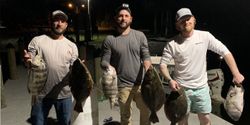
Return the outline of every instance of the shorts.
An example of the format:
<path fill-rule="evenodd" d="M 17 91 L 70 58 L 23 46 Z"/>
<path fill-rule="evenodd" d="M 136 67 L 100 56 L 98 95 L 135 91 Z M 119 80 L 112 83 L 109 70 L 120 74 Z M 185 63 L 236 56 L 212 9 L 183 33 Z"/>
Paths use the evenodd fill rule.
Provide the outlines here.
<path fill-rule="evenodd" d="M 209 92 L 209 86 L 206 86 L 206 87 L 195 89 L 185 88 L 185 93 L 187 97 L 188 107 L 187 112 L 198 113 L 211 113 L 212 108 L 211 107 L 211 98 Z"/>

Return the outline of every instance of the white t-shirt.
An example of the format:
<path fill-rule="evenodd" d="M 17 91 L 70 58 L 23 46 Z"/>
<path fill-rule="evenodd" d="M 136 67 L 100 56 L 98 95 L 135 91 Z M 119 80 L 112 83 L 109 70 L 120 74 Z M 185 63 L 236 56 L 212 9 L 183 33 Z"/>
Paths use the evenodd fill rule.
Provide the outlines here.
<path fill-rule="evenodd" d="M 175 69 L 173 74 L 173 78 L 182 86 L 189 88 L 201 88 L 205 86 L 207 86 L 207 74 L 206 70 L 207 66 L 206 58 L 207 50 L 210 50 L 222 56 L 227 55 L 225 54 L 231 53 L 230 52 L 225 45 L 215 38 L 211 33 L 204 31 L 194 30 L 193 34 L 191 37 L 187 38 L 183 38 L 180 34 L 176 36 L 169 42 L 167 44 L 164 48 L 162 58 L 160 63 L 162 63 L 169 64 L 167 63 L 171 61 L 170 60 L 174 59 L 175 65 Z"/>

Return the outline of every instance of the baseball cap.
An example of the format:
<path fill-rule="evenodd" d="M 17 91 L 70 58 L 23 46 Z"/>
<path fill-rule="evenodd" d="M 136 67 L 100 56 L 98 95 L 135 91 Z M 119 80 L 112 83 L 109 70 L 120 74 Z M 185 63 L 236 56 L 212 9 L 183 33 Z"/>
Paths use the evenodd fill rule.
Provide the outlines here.
<path fill-rule="evenodd" d="M 127 10 L 131 15 L 131 11 L 129 7 L 129 4 L 125 3 L 124 3 L 116 9 L 115 12 L 116 16 L 121 10 Z"/>
<path fill-rule="evenodd" d="M 67 21 L 68 20 L 68 16 L 62 11 L 60 10 L 56 10 L 52 12 L 52 17 L 53 21 L 55 19 L 61 19 Z"/>
<path fill-rule="evenodd" d="M 188 15 L 192 16 L 192 13 L 190 9 L 188 8 L 182 8 L 178 10 L 176 14 L 176 21 L 177 21 L 183 17 Z"/>

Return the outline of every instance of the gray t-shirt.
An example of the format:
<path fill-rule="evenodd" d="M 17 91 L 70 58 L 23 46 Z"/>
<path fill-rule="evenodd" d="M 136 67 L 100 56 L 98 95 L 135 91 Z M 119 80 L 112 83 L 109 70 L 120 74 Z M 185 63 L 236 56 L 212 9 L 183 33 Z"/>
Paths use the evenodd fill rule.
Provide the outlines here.
<path fill-rule="evenodd" d="M 71 96 L 71 92 L 69 86 L 64 84 L 60 83 L 69 71 L 69 67 L 73 64 L 74 60 L 76 60 L 78 56 L 78 50 L 76 45 L 65 37 L 64 38 L 59 40 L 55 40 L 50 37 L 46 35 L 42 35 L 40 36 L 34 37 L 29 44 L 28 49 L 32 54 L 33 58 L 35 55 L 37 50 L 41 52 L 45 62 L 47 65 L 48 76 L 47 77 L 47 81 L 44 88 L 40 94 L 39 96 L 42 97 L 47 96 L 45 97 L 52 98 L 58 98 L 58 99 L 70 97 Z"/>
<path fill-rule="evenodd" d="M 132 86 L 136 83 L 142 82 L 141 81 L 143 74 L 143 67 L 142 62 L 145 60 L 150 60 L 150 55 L 148 47 L 148 45 L 146 37 L 142 32 L 132 29 L 131 29 L 128 35 L 118 35 L 120 36 L 111 35 L 107 36 L 103 43 L 102 50 L 102 58 L 101 67 L 105 67 L 109 64 L 115 67 L 117 73 L 118 79 L 118 87 L 131 86 Z"/>

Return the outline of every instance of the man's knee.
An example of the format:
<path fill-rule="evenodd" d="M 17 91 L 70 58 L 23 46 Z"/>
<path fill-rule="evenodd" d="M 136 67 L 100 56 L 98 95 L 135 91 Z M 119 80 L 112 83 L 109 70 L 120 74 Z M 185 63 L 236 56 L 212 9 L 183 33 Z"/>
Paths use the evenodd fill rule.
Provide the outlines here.
<path fill-rule="evenodd" d="M 198 114 L 198 115 L 200 122 L 201 125 L 210 125 L 210 114 L 208 113 L 205 114 L 201 113 L 202 114 Z"/>

